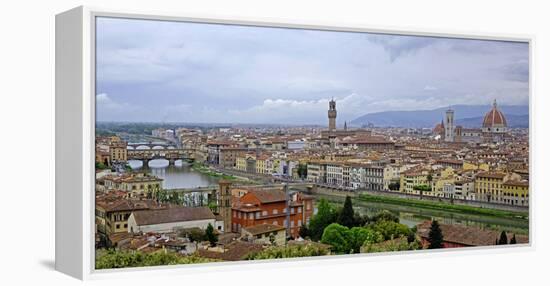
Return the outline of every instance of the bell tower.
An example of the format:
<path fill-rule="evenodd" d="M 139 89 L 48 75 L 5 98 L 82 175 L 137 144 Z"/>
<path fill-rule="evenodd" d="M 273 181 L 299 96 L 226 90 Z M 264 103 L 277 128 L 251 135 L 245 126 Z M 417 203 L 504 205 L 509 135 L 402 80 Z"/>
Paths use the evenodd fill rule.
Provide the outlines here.
<path fill-rule="evenodd" d="M 445 133 L 444 134 L 445 136 L 444 141 L 447 142 L 454 142 L 455 140 L 454 135 L 455 130 L 454 121 L 454 112 L 455 111 L 450 108 L 446 111 L 446 118 L 444 126 Z"/>
<path fill-rule="evenodd" d="M 217 201 L 218 209 L 218 213 L 222 218 L 224 222 L 224 232 L 231 232 L 232 228 L 231 214 L 232 214 L 231 204 L 232 200 L 231 188 L 231 181 L 225 180 L 221 180 L 217 183 L 219 184 L 218 195 L 218 203 Z"/>
<path fill-rule="evenodd" d="M 336 118 L 337 114 L 336 107 L 336 103 L 333 98 L 329 103 L 328 117 L 329 121 L 329 127 L 328 125 L 329 132 L 336 131 Z"/>

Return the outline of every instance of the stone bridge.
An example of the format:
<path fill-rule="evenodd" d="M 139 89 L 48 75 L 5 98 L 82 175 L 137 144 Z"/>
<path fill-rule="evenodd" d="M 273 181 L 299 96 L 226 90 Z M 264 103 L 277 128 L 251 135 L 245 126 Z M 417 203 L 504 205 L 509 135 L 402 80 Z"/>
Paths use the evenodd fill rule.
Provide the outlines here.
<path fill-rule="evenodd" d="M 127 154 L 128 160 L 143 160 L 145 165 L 149 160 L 158 159 L 165 159 L 170 161 L 170 163 L 174 163 L 177 160 L 195 161 L 195 154 L 194 150 L 190 149 L 173 149 L 128 149 Z"/>

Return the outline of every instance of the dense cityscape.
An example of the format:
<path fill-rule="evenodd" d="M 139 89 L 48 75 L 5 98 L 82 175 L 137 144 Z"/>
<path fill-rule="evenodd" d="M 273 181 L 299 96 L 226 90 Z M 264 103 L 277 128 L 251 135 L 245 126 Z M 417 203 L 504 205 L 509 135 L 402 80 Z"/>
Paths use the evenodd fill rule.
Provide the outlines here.
<path fill-rule="evenodd" d="M 433 128 L 378 127 L 373 124 L 356 125 L 338 121 L 337 100 L 328 101 L 327 122 L 323 125 L 281 125 L 141 123 L 98 122 L 96 129 L 96 269 L 330 255 L 516 244 L 529 243 L 529 132 L 527 127 L 511 127 L 496 100 L 487 105 L 486 114 L 478 114 L 482 119 L 475 128 L 457 125 L 452 107 L 441 114 L 441 121 L 433 122 Z"/>

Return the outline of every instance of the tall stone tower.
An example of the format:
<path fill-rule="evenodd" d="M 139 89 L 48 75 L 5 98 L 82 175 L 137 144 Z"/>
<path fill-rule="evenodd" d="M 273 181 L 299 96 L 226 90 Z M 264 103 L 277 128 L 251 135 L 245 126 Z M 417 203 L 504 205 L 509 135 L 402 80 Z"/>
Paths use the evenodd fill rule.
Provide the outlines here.
<path fill-rule="evenodd" d="M 218 197 L 218 203 L 217 201 L 218 209 L 218 213 L 222 218 L 224 222 L 224 232 L 231 232 L 232 226 L 231 216 L 232 212 L 231 205 L 232 200 L 231 189 L 231 182 L 226 180 L 221 180 L 217 183 L 219 184 Z"/>
<path fill-rule="evenodd" d="M 447 142 L 454 142 L 454 134 L 455 130 L 454 123 L 454 110 L 453 110 L 449 108 L 446 112 L 446 119 L 444 125 L 445 136 L 444 141 Z"/>
<path fill-rule="evenodd" d="M 329 103 L 328 117 L 329 121 L 329 128 L 328 126 L 329 131 L 335 131 L 336 129 L 336 118 L 337 114 L 336 107 L 336 102 L 332 99 Z"/>

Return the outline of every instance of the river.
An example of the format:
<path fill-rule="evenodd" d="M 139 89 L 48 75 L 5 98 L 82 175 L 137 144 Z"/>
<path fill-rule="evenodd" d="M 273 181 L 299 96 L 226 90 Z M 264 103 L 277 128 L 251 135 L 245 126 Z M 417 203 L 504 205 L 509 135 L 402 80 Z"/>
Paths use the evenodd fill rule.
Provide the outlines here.
<path fill-rule="evenodd" d="M 503 218 L 499 217 L 467 214 L 435 210 L 391 204 L 360 201 L 353 199 L 354 210 L 363 215 L 367 215 L 371 216 L 383 210 L 389 211 L 399 217 L 401 223 L 411 227 L 427 220 L 435 219 L 444 224 L 459 224 L 478 227 L 484 229 L 488 229 L 518 233 L 527 235 L 529 231 L 529 221 L 522 219 Z M 342 205 L 345 198 L 341 197 L 322 195 L 316 195 L 317 200 L 323 197 L 335 204 Z"/>
<path fill-rule="evenodd" d="M 193 170 L 189 165 L 180 160 L 176 161 L 176 165 L 169 165 L 168 160 L 158 159 L 149 161 L 148 166 L 143 166 L 142 161 L 134 160 L 128 161 L 128 164 L 135 170 L 139 170 L 159 177 L 163 179 L 163 188 L 167 189 L 205 187 L 217 184 L 218 179 Z"/>
<path fill-rule="evenodd" d="M 486 229 L 502 230 L 521 234 L 528 234 L 529 228 L 529 223 L 527 220 L 478 215 L 474 215 L 412 207 L 393 204 L 368 202 L 363 201 L 353 200 L 354 209 L 361 214 L 371 216 L 383 210 L 390 211 L 399 217 L 401 223 L 405 224 L 411 227 L 420 223 L 426 220 L 434 219 L 446 224 L 460 224 L 464 225 L 475 226 Z M 161 159 L 149 161 L 149 166 L 143 166 L 142 161 L 131 160 L 127 163 L 135 170 L 141 170 L 164 179 L 163 183 L 163 187 L 167 189 L 203 187 L 217 184 L 218 179 L 193 170 L 189 165 L 177 160 L 176 165 L 169 165 L 167 160 Z M 323 197 L 336 204 L 343 205 L 344 197 L 322 195 L 315 195 L 317 200 Z"/>

